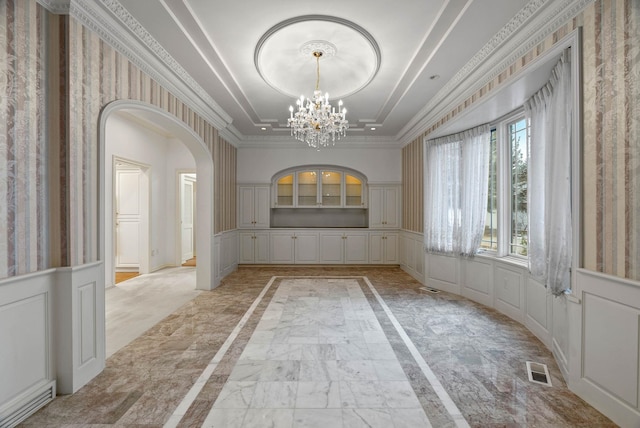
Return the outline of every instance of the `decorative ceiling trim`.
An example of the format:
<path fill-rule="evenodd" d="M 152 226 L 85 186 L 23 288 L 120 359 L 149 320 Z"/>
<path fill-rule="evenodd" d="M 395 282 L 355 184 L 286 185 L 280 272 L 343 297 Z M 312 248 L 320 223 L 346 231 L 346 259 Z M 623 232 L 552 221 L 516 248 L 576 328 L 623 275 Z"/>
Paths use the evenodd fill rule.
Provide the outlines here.
<path fill-rule="evenodd" d="M 239 134 L 231 124 L 233 120 L 197 83 L 186 71 L 143 27 L 117 0 L 101 0 L 97 2 L 89 0 L 71 0 L 69 14 L 95 33 L 144 72 L 175 95 L 182 99 L 187 105 L 217 128 L 220 134 L 224 139 L 237 146 L 240 140 Z M 131 36 L 124 28 L 128 29 L 137 39 Z M 45 1 L 59 1 L 57 0 L 41 0 Z M 105 12 L 105 8 L 111 15 Z"/>
<path fill-rule="evenodd" d="M 450 111 L 454 109 L 478 90 L 493 80 L 511 65 L 584 9 L 595 0 L 532 0 L 465 65 L 424 107 L 400 132 L 396 138 L 405 145 L 409 143 Z M 553 6 L 542 9 L 548 5 Z"/>
<path fill-rule="evenodd" d="M 305 22 L 318 21 L 327 22 L 342 25 L 354 31 L 364 38 L 371 48 L 374 55 L 375 61 L 373 70 L 365 82 L 354 90 L 345 94 L 339 96 L 346 97 L 359 91 L 370 84 L 378 73 L 381 65 L 381 51 L 379 46 L 375 39 L 367 30 L 351 21 L 343 18 L 327 15 L 319 15 L 313 14 L 299 16 L 284 20 L 276 24 L 267 30 L 257 42 L 254 52 L 254 67 L 264 82 L 277 91 L 288 96 L 297 96 L 297 94 L 293 95 L 274 85 L 264 74 L 260 64 L 260 56 L 264 46 L 270 38 L 280 31 L 292 25 Z M 316 40 L 305 43 L 312 46 L 314 42 L 325 49 L 330 48 L 329 45 L 333 46 L 333 51 L 325 52 L 331 56 L 335 55 L 335 47 L 327 41 L 322 40 L 314 41 Z M 307 49 L 311 55 L 312 49 Z M 308 47 L 303 46 L 303 50 Z"/>
<path fill-rule="evenodd" d="M 45 8 L 50 12 L 54 14 L 63 15 L 69 14 L 71 0 L 37 0 L 38 3 Z"/>

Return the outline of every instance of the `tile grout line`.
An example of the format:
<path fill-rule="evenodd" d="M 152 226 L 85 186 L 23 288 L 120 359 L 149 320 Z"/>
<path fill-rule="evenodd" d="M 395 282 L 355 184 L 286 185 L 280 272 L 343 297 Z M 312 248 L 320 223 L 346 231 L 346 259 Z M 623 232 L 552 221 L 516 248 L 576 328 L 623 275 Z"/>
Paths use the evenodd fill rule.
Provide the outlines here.
<path fill-rule="evenodd" d="M 273 283 L 279 277 L 273 276 L 243 316 L 234 329 L 203 371 L 192 387 L 187 393 L 181 402 L 176 408 L 173 413 L 162 428 L 175 428 L 182 419 L 201 391 L 202 389 L 213 373 L 215 369 L 239 334 Z"/>
<path fill-rule="evenodd" d="M 365 275 L 363 278 L 381 306 L 412 355 L 420 367 L 423 373 L 440 399 L 442 403 L 458 427 L 468 428 L 469 424 L 433 372 L 403 328 L 395 317 L 386 303 L 379 294 L 373 285 Z"/>

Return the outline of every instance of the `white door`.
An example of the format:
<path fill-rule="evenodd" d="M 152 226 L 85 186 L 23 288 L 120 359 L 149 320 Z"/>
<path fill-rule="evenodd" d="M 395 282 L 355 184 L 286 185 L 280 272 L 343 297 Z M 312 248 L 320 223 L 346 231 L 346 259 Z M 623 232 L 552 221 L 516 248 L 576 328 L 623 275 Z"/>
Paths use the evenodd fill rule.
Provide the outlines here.
<path fill-rule="evenodd" d="M 116 236 L 115 249 L 115 269 L 132 270 L 140 268 L 140 248 L 142 212 L 141 187 L 142 170 L 134 166 L 120 164 L 116 166 L 115 195 L 116 212 L 115 223 Z"/>
<path fill-rule="evenodd" d="M 183 263 L 195 256 L 195 232 L 194 228 L 195 220 L 195 187 L 196 179 L 195 174 L 181 174 L 181 203 L 181 257 Z"/>

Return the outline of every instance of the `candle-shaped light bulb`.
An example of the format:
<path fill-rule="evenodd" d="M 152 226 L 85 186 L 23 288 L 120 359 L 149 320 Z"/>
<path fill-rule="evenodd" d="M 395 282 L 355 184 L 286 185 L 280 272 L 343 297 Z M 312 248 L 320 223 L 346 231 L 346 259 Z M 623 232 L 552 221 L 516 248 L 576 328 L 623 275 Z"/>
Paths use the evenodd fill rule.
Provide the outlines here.
<path fill-rule="evenodd" d="M 325 103 L 328 104 L 328 100 L 329 96 L 328 93 L 325 93 Z"/>
<path fill-rule="evenodd" d="M 343 110 L 342 108 L 342 116 L 343 120 L 345 119 L 347 110 L 346 109 L 345 107 Z"/>
<path fill-rule="evenodd" d="M 290 118 L 293 119 L 293 106 L 290 105 L 289 109 L 290 113 Z"/>

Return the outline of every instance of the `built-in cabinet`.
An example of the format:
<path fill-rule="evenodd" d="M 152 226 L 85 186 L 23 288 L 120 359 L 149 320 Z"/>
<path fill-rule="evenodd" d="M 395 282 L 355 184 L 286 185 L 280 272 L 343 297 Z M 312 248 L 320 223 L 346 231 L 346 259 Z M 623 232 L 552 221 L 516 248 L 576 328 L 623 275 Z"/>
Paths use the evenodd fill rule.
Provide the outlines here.
<path fill-rule="evenodd" d="M 299 169 L 288 170 L 276 176 L 273 187 L 274 191 L 273 208 L 289 208 L 293 207 L 304 208 L 320 207 L 325 208 L 363 208 L 366 204 L 365 197 L 365 182 L 363 177 L 352 171 L 334 167 L 307 167 Z"/>
<path fill-rule="evenodd" d="M 369 262 L 368 255 L 368 232 L 358 232 L 326 231 L 320 233 L 320 263 L 329 264 L 365 264 Z"/>
<path fill-rule="evenodd" d="M 319 252 L 319 237 L 317 232 L 295 231 L 284 231 L 270 232 L 270 257 L 271 263 L 294 264 L 292 263 L 305 264 L 315 264 L 319 262 L 318 254 Z"/>
<path fill-rule="evenodd" d="M 243 185 L 238 187 L 238 228 L 269 228 L 270 224 L 269 220 L 270 206 L 270 186 L 266 185 Z"/>
<path fill-rule="evenodd" d="M 369 187 L 369 228 L 392 228 L 396 229 L 400 228 L 400 190 L 399 186 L 372 186 Z"/>
<path fill-rule="evenodd" d="M 399 264 L 399 249 L 398 244 L 399 240 L 399 236 L 397 232 L 370 232 L 369 237 L 369 256 L 370 263 L 379 264 Z"/>
<path fill-rule="evenodd" d="M 239 233 L 239 263 L 248 264 L 264 264 L 269 263 L 269 231 L 244 231 Z"/>
<path fill-rule="evenodd" d="M 238 232 L 239 250 L 238 262 L 242 264 L 351 264 L 400 264 L 399 233 L 394 231 L 351 230 L 331 229 L 316 230 L 310 229 L 271 229 L 267 230 L 247 230 Z"/>
<path fill-rule="evenodd" d="M 238 262 L 242 264 L 398 264 L 400 260 L 399 238 L 400 216 L 400 186 L 376 184 L 367 188 L 366 178 L 355 171 L 335 166 L 307 166 L 283 171 L 275 176 L 270 184 L 243 184 L 238 186 Z"/>

